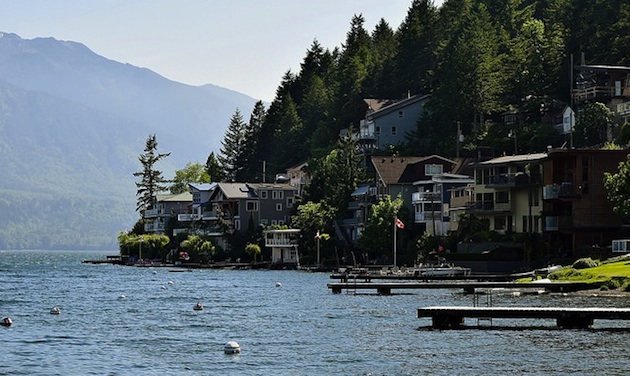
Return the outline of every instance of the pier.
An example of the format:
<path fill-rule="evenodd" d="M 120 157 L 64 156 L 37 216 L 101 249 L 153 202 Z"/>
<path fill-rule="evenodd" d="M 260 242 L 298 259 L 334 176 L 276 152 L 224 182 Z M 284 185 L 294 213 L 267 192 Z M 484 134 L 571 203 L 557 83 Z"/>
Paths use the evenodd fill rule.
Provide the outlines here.
<path fill-rule="evenodd" d="M 432 321 L 432 327 L 438 329 L 457 329 L 463 327 L 465 318 L 491 319 L 496 318 L 521 318 L 556 319 L 557 326 L 564 329 L 586 329 L 592 326 L 595 319 L 620 320 L 630 320 L 630 309 L 622 308 L 572 308 L 550 307 L 466 307 L 462 306 L 446 307 L 435 306 L 435 307 L 418 308 L 417 314 L 418 318 L 430 317 Z"/>
<path fill-rule="evenodd" d="M 567 292 L 597 288 L 599 285 L 587 283 L 573 282 L 539 282 L 527 283 L 505 282 L 478 282 L 469 281 L 465 282 L 422 282 L 388 283 L 361 282 L 331 283 L 327 284 L 333 293 L 341 293 L 343 289 L 348 291 L 365 290 L 376 290 L 377 293 L 383 295 L 390 295 L 392 290 L 411 289 L 462 289 L 464 293 L 471 294 L 475 293 L 476 289 L 504 288 L 509 289 L 534 289 L 545 290 L 551 292 Z"/>

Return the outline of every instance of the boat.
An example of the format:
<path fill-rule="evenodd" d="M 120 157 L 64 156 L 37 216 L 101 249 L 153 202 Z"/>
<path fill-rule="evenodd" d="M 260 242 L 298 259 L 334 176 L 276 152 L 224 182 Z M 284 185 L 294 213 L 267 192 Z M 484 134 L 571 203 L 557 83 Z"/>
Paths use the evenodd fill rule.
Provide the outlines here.
<path fill-rule="evenodd" d="M 417 277 L 430 276 L 465 276 L 471 274 L 471 269 L 463 267 L 446 264 L 442 264 L 438 265 L 431 265 L 421 266 L 414 269 L 413 275 Z"/>

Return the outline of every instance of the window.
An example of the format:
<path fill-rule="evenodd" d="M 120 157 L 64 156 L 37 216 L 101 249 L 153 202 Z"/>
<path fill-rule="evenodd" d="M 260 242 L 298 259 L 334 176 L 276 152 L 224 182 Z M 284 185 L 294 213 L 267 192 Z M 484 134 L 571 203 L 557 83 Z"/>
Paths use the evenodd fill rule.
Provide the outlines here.
<path fill-rule="evenodd" d="M 246 211 L 251 212 L 257 212 L 258 210 L 258 202 L 256 201 L 247 201 L 246 204 Z"/>
<path fill-rule="evenodd" d="M 509 192 L 507 191 L 498 191 L 500 192 L 496 192 L 496 197 L 495 199 L 496 203 L 509 203 Z"/>
<path fill-rule="evenodd" d="M 505 230 L 506 228 L 506 217 L 504 216 L 498 216 L 494 217 L 494 229 L 497 230 Z"/>
<path fill-rule="evenodd" d="M 281 203 L 277 203 L 276 206 L 276 211 L 282 211 L 283 209 L 283 205 Z"/>
<path fill-rule="evenodd" d="M 287 208 L 292 208 L 294 200 L 294 198 L 292 197 L 287 197 L 287 201 L 286 202 Z"/>
<path fill-rule="evenodd" d="M 266 190 L 262 190 L 261 192 L 260 190 L 260 198 L 263 199 L 267 199 L 268 197 L 268 192 Z"/>
<path fill-rule="evenodd" d="M 375 135 L 380 135 L 381 131 L 381 130 L 380 126 L 376 126 L 375 129 Z"/>
<path fill-rule="evenodd" d="M 391 134 L 394 135 L 398 134 L 397 133 L 397 128 L 396 126 L 392 126 L 391 130 Z"/>
<path fill-rule="evenodd" d="M 272 192 L 272 199 L 276 200 L 277 199 L 283 199 L 284 197 L 284 191 L 279 190 L 275 190 L 273 191 Z"/>
<path fill-rule="evenodd" d="M 404 111 L 400 110 L 399 112 L 398 110 L 398 116 L 399 118 L 403 118 L 404 116 Z"/>
<path fill-rule="evenodd" d="M 426 165 L 425 166 L 425 175 L 435 175 L 442 174 L 443 170 L 443 166 L 442 165 L 432 164 L 428 164 Z"/>
<path fill-rule="evenodd" d="M 240 219 L 236 219 L 234 222 L 234 226 L 236 230 L 240 230 L 241 228 L 241 226 Z"/>

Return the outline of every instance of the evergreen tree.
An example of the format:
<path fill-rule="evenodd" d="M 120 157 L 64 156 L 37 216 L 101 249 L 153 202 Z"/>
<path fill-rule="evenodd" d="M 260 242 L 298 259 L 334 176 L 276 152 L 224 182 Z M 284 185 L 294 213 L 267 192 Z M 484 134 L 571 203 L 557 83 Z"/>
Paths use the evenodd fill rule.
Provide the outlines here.
<path fill-rule="evenodd" d="M 205 169 L 210 179 L 210 182 L 219 182 L 224 180 L 223 169 L 219 163 L 218 159 L 212 151 L 206 160 Z"/>
<path fill-rule="evenodd" d="M 436 63 L 435 53 L 437 49 L 438 36 L 436 32 L 437 10 L 431 0 L 414 0 L 403 22 L 397 32 L 397 37 L 399 45 L 399 49 L 396 59 L 396 88 L 399 99 L 409 92 L 413 94 L 428 93 L 431 86 L 431 82 Z"/>
<path fill-rule="evenodd" d="M 223 173 L 226 180 L 233 182 L 239 176 L 245 165 L 244 156 L 243 152 L 244 148 L 246 131 L 246 125 L 238 108 L 232 116 L 224 137 L 220 151 L 219 161 L 223 169 Z"/>
<path fill-rule="evenodd" d="M 161 192 L 166 191 L 168 187 L 164 184 L 168 182 L 162 177 L 162 171 L 155 168 L 157 162 L 170 155 L 170 153 L 157 153 L 157 147 L 158 145 L 155 134 L 148 137 L 145 143 L 144 153 L 139 156 L 139 160 L 142 166 L 142 171 L 134 173 L 133 176 L 141 178 L 140 182 L 136 182 L 137 192 L 137 205 L 136 209 L 143 218 L 145 212 L 151 206 L 156 195 Z"/>
<path fill-rule="evenodd" d="M 261 181 L 261 177 L 260 173 L 262 157 L 260 153 L 260 136 L 266 115 L 266 110 L 262 101 L 257 101 L 254 107 L 245 131 L 243 153 L 244 166 L 236 180 L 238 181 L 251 182 Z"/>

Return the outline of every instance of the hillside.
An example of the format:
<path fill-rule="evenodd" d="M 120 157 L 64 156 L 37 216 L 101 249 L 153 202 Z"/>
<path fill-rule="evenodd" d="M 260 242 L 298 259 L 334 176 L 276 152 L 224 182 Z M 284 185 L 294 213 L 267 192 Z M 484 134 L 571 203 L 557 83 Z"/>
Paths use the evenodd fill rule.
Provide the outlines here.
<path fill-rule="evenodd" d="M 230 117 L 237 108 L 248 115 L 256 100 L 242 94 L 212 85 L 193 87 L 168 80 L 149 70 L 109 60 L 94 53 L 79 43 L 58 41 L 52 38 L 23 39 L 13 34 L 0 34 L 0 187 L 0 249 L 43 248 L 47 249 L 112 248 L 116 246 L 117 232 L 133 225 L 136 219 L 134 173 L 140 169 L 137 157 L 143 150 L 146 136 L 156 133 L 160 151 L 172 153 L 161 168 L 167 178 L 188 162 L 204 162 L 211 151 L 217 151 Z"/>

